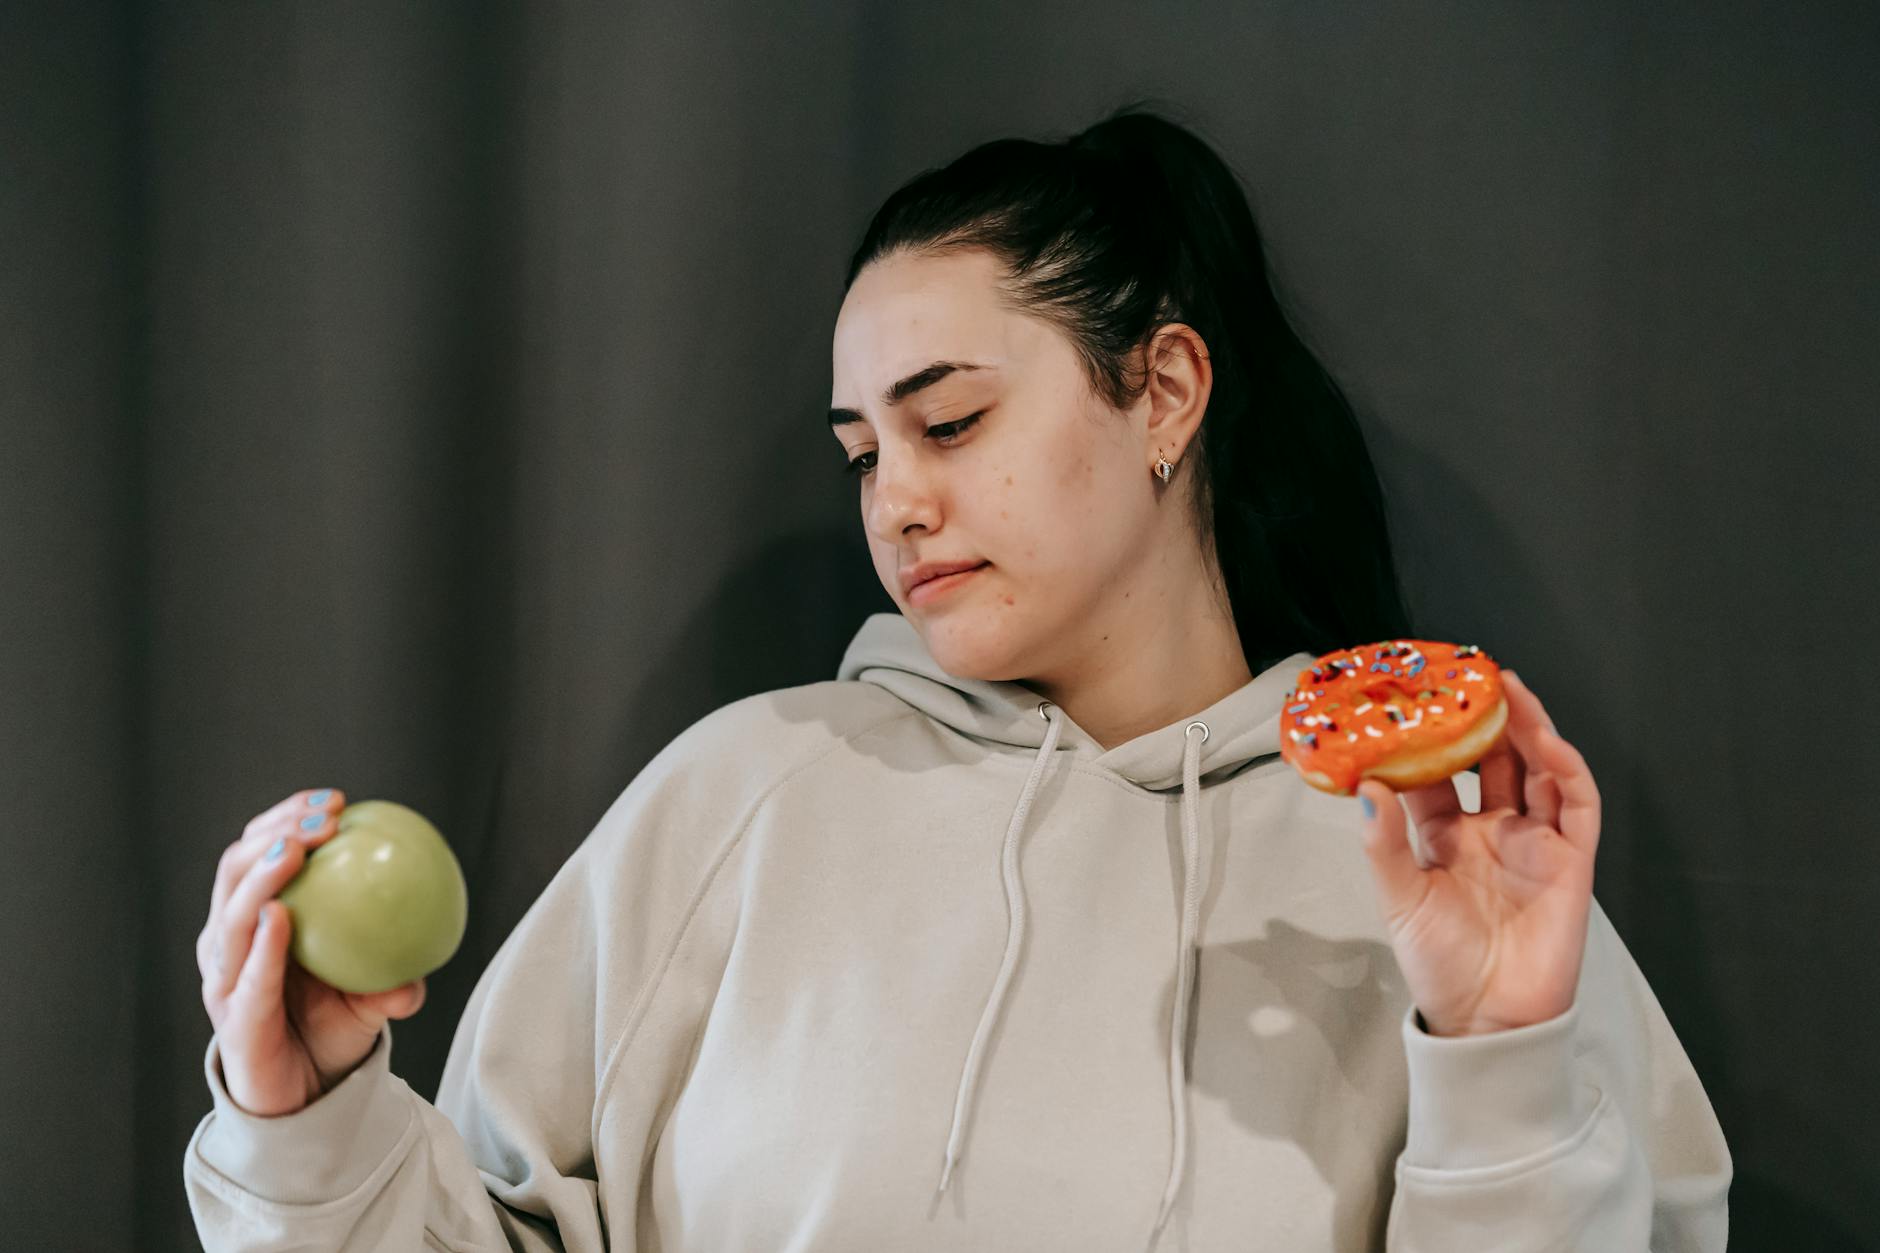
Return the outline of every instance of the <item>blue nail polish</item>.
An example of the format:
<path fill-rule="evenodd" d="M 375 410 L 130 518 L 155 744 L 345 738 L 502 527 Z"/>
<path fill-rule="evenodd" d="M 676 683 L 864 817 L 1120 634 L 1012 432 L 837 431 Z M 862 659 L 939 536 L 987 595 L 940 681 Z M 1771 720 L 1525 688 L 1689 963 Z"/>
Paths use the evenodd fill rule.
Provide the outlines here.
<path fill-rule="evenodd" d="M 1369 796 L 1361 796 L 1360 799 L 1364 816 L 1367 820 L 1375 818 L 1376 814 L 1375 805 Z"/>
<path fill-rule="evenodd" d="M 325 820 L 325 814 L 310 814 L 302 819 L 300 824 L 301 830 L 312 831 L 321 826 Z"/>
<path fill-rule="evenodd" d="M 266 854 L 264 860 L 270 861 L 277 860 L 285 851 L 285 838 L 279 838 L 271 845 Z"/>
<path fill-rule="evenodd" d="M 324 804 L 330 799 L 331 793 L 331 789 L 324 789 L 309 796 L 306 804 L 317 807 Z"/>

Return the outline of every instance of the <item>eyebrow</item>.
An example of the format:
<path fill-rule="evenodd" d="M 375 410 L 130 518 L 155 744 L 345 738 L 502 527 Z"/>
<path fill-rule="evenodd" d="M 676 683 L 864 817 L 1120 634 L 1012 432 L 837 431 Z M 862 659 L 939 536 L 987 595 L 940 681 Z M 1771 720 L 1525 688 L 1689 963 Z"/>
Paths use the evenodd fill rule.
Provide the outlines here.
<path fill-rule="evenodd" d="M 908 397 L 930 387 L 957 371 L 973 371 L 995 368 L 990 366 L 976 363 L 937 361 L 928 366 L 896 382 L 884 391 L 881 401 L 884 406 L 892 408 Z M 828 410 L 828 420 L 831 427 L 864 420 L 864 415 L 853 409 L 833 407 Z"/>

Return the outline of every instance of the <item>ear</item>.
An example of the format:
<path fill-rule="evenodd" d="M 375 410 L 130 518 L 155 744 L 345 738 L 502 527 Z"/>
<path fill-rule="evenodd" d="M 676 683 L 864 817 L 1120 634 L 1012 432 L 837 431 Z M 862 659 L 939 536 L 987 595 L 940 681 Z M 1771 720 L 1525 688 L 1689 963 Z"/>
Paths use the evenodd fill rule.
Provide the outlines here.
<path fill-rule="evenodd" d="M 1145 460 L 1150 463 L 1159 455 L 1176 462 L 1186 452 L 1203 418 L 1211 390 L 1212 374 L 1208 348 L 1196 330 L 1184 323 L 1170 323 L 1158 328 L 1142 355 L 1148 384 L 1138 403 L 1139 411 L 1146 410 Z"/>

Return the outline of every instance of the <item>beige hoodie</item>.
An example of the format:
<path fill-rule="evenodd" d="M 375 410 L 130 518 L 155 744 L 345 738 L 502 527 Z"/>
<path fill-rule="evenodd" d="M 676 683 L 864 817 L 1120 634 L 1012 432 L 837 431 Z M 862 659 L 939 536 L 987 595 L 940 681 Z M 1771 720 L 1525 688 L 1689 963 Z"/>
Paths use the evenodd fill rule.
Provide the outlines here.
<path fill-rule="evenodd" d="M 1314 791 L 1278 758 L 1281 701 L 1312 656 L 1288 656 L 1203 712 L 1107 750 L 1021 685 L 949 677 L 900 615 L 876 614 L 857 633 L 834 681 L 763 693 L 716 710 L 675 738 L 622 792 L 508 937 L 472 991 L 433 1105 L 390 1072 L 390 1024 L 363 1065 L 310 1107 L 282 1118 L 253 1117 L 230 1102 L 212 1038 L 203 1062 L 214 1105 L 186 1146 L 184 1184 L 207 1250 L 545 1250 L 689 1253 L 788 1250 L 1375 1250 L 1721 1251 L 1731 1161 L 1706 1095 L 1637 967 L 1596 905 L 1575 1006 L 1559 1019 L 1489 1036 L 1441 1040 L 1421 1032 L 1382 929 L 1353 801 Z M 1478 806 L 1475 774 L 1456 775 L 1466 809 Z"/>

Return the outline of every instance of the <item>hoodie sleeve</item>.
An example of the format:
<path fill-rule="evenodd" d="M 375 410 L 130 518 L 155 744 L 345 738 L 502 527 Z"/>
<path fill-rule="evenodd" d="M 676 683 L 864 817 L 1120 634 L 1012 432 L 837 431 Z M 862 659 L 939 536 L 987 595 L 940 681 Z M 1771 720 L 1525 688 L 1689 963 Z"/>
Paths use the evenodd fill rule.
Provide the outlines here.
<path fill-rule="evenodd" d="M 479 977 L 454 1036 L 434 1106 L 390 1071 L 391 1023 L 360 1066 L 310 1106 L 287 1116 L 258 1118 L 234 1106 L 222 1081 L 216 1043 L 212 1038 L 204 1064 L 215 1107 L 196 1128 L 183 1157 L 186 1192 L 205 1250 L 391 1250 L 626 1252 L 643 1247 L 642 1175 L 723 969 L 735 910 L 718 871 L 739 842 L 750 789 L 713 783 L 707 728 L 680 735 L 635 778 L 533 903 Z"/>
<path fill-rule="evenodd" d="M 1722 1253 L 1727 1229 L 1726 1197 L 1733 1165 L 1704 1089 L 1641 972 L 1595 900 L 1575 1005 L 1554 1020 L 1483 1036 L 1444 1039 L 1424 1033 L 1412 1007 L 1402 1026 L 1409 1077 L 1409 1118 L 1388 1225 L 1388 1253 L 1430 1253 L 1465 1248 L 1633 1253 Z"/>

